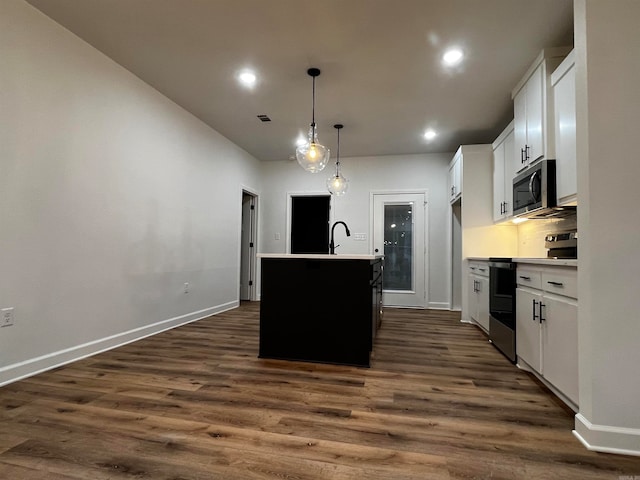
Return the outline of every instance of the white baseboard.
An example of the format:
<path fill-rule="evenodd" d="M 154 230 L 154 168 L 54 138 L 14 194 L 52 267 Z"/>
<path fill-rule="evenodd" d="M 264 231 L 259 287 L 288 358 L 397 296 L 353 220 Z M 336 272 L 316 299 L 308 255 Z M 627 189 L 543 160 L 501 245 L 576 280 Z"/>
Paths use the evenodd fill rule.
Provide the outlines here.
<path fill-rule="evenodd" d="M 0 368 L 0 386 L 8 384 L 69 363 L 130 343 L 194 321 L 238 307 L 240 302 L 236 300 L 224 304 L 208 308 L 165 320 L 76 346 L 10 365 Z"/>
<path fill-rule="evenodd" d="M 640 429 L 620 427 L 615 427 L 604 425 L 594 425 L 581 414 L 579 412 L 575 417 L 575 428 L 572 432 L 584 446 L 589 450 L 606 453 L 640 456 Z"/>
<path fill-rule="evenodd" d="M 429 302 L 428 304 L 428 308 L 430 309 L 443 310 L 449 310 L 451 305 L 447 302 Z"/>

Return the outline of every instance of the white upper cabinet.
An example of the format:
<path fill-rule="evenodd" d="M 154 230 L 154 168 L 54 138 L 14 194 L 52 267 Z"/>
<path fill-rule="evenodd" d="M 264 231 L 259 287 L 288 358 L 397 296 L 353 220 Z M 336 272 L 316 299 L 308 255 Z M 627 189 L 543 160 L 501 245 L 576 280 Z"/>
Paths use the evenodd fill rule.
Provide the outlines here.
<path fill-rule="evenodd" d="M 462 193 L 462 179 L 461 175 L 462 161 L 462 152 L 460 148 L 450 163 L 449 172 L 449 197 L 450 203 L 456 202 L 460 197 Z"/>
<path fill-rule="evenodd" d="M 512 217 L 513 213 L 512 198 L 513 200 L 513 189 L 512 185 L 513 177 L 513 165 L 511 154 L 514 149 L 514 123 L 513 120 L 493 143 L 493 218 L 494 222 L 501 221 Z"/>
<path fill-rule="evenodd" d="M 556 183 L 558 205 L 576 205 L 577 197 L 576 150 L 576 100 L 575 65 L 573 50 L 551 75 L 551 81 L 553 89 L 554 109 L 555 148 L 556 160 Z"/>
<path fill-rule="evenodd" d="M 520 82 L 511 93 L 514 101 L 514 141 L 513 172 L 518 173 L 539 159 L 554 157 L 553 100 L 551 91 L 550 74 L 557 67 L 569 51 L 567 46 L 542 51 Z"/>

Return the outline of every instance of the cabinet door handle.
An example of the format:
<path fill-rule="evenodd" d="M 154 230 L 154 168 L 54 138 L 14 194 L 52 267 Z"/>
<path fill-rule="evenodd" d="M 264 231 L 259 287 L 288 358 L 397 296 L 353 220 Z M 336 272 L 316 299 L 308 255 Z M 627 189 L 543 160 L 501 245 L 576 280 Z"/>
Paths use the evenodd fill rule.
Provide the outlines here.
<path fill-rule="evenodd" d="M 470 267 L 471 270 L 476 270 L 476 267 Z"/>
<path fill-rule="evenodd" d="M 480 271 L 485 272 L 486 270 L 486 268 L 479 268 Z"/>
<path fill-rule="evenodd" d="M 531 158 L 530 157 L 529 153 L 530 147 L 529 145 L 525 145 L 525 161 L 527 161 Z"/>
<path fill-rule="evenodd" d="M 547 283 L 555 286 L 559 286 L 559 287 L 563 286 L 563 283 L 562 282 L 548 281 L 547 282 Z"/>
<path fill-rule="evenodd" d="M 524 163 L 525 162 L 524 157 L 524 148 L 521 148 L 521 163 Z"/>
<path fill-rule="evenodd" d="M 540 323 L 541 323 L 547 319 L 543 318 L 542 312 L 542 308 L 545 307 L 546 309 L 546 305 L 541 302 L 539 304 L 540 319 Z"/>
<path fill-rule="evenodd" d="M 536 314 L 536 306 L 538 303 L 535 299 L 532 301 L 533 305 L 533 321 L 536 321 L 537 318 L 539 318 Z"/>
<path fill-rule="evenodd" d="M 527 276 L 520 276 L 518 277 L 524 280 L 528 280 L 527 281 L 531 280 L 531 277 Z"/>
<path fill-rule="evenodd" d="M 504 212 L 502 213 L 506 214 L 508 213 L 507 210 L 508 201 L 507 203 L 505 200 L 504 205 Z"/>

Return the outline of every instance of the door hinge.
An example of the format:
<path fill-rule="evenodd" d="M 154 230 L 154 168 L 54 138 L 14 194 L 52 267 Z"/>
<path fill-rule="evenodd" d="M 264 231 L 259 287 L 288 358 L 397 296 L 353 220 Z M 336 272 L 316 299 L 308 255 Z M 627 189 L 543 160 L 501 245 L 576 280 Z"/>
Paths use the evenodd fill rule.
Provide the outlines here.
<path fill-rule="evenodd" d="M 255 205 L 251 205 L 250 208 L 250 210 L 255 210 Z"/>
<path fill-rule="evenodd" d="M 253 285 L 253 281 L 250 280 L 248 283 L 250 287 L 251 286 Z"/>
<path fill-rule="evenodd" d="M 250 242 L 249 245 L 250 248 L 253 248 L 254 247 L 254 243 L 252 242 Z"/>

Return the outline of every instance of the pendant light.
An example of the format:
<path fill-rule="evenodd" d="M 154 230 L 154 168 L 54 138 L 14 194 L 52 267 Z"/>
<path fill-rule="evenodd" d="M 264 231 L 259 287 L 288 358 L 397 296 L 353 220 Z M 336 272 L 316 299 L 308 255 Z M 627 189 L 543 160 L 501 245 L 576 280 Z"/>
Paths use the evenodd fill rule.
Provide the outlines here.
<path fill-rule="evenodd" d="M 341 124 L 335 124 L 334 127 L 337 131 L 337 144 L 336 167 L 335 174 L 327 179 L 327 187 L 329 192 L 333 195 L 340 196 L 345 194 L 348 188 L 348 180 L 341 174 L 340 167 L 340 160 L 339 156 L 340 152 L 340 130 L 344 126 Z"/>
<path fill-rule="evenodd" d="M 299 164 L 306 170 L 312 173 L 320 172 L 324 169 L 330 158 L 330 150 L 326 147 L 318 143 L 315 119 L 315 78 L 320 75 L 320 70 L 316 68 L 311 68 L 306 72 L 313 78 L 312 103 L 312 122 L 309 129 L 308 141 L 296 148 L 296 157 Z"/>

